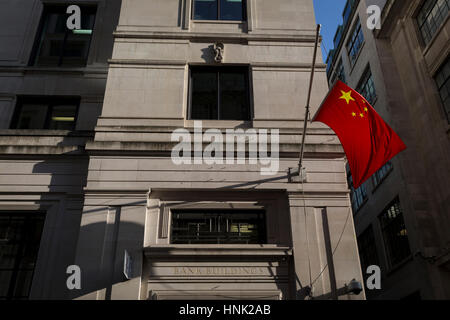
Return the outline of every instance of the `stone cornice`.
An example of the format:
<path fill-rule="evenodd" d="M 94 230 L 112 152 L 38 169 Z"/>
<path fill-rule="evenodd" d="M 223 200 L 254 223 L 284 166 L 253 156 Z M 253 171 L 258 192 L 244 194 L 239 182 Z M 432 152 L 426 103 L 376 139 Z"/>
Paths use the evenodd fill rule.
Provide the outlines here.
<path fill-rule="evenodd" d="M 222 41 L 227 41 L 245 43 L 251 41 L 276 42 L 301 42 L 314 44 L 315 40 L 315 36 L 311 34 L 293 34 L 257 33 L 213 33 L 191 32 L 168 32 L 146 31 L 115 31 L 113 34 L 116 39 L 123 38 L 146 39 L 172 39 L 196 41 L 200 41 L 204 40 L 215 41 L 218 39 Z"/>
<path fill-rule="evenodd" d="M 0 73 L 19 73 L 23 75 L 28 74 L 35 74 L 58 75 L 99 75 L 106 78 L 108 72 L 108 68 L 106 64 L 104 68 L 100 67 L 72 68 L 41 67 L 15 66 L 0 66 Z"/>
<path fill-rule="evenodd" d="M 144 248 L 144 255 L 148 258 L 152 259 L 159 258 L 168 258 L 172 257 L 176 258 L 185 257 L 212 257 L 210 256 L 220 257 L 220 256 L 229 258 L 235 256 L 250 258 L 255 257 L 261 258 L 265 256 L 265 257 L 277 260 L 284 257 L 288 257 L 292 256 L 292 248 L 288 247 L 281 247 L 274 245 L 152 245 Z"/>
<path fill-rule="evenodd" d="M 160 60 L 138 59 L 109 59 L 108 62 L 112 65 L 123 65 L 146 66 L 164 66 L 183 67 L 189 62 L 185 60 Z M 255 69 L 260 69 L 264 70 L 268 68 L 291 69 L 300 69 L 311 70 L 311 64 L 307 63 L 295 63 L 273 62 L 250 62 L 250 66 L 251 66 Z M 322 63 L 316 63 L 316 69 L 326 70 L 326 65 Z"/>

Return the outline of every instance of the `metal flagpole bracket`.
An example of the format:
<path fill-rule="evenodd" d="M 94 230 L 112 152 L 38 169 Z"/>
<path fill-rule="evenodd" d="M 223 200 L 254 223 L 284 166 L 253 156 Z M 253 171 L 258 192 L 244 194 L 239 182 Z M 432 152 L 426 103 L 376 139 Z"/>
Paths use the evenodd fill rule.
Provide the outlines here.
<path fill-rule="evenodd" d="M 307 172 L 305 167 L 302 167 L 299 173 L 299 169 L 297 167 L 295 168 L 289 168 L 288 171 L 287 176 L 288 174 L 288 183 L 306 183 L 307 181 Z"/>

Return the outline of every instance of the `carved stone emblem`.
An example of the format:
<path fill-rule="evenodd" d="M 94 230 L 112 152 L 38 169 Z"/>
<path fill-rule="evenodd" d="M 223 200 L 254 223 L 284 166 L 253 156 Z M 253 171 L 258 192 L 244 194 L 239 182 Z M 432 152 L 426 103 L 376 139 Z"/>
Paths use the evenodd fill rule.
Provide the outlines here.
<path fill-rule="evenodd" d="M 214 46 L 214 52 L 215 56 L 214 60 L 218 63 L 220 63 L 223 61 L 224 55 L 224 44 L 222 43 L 215 43 Z"/>

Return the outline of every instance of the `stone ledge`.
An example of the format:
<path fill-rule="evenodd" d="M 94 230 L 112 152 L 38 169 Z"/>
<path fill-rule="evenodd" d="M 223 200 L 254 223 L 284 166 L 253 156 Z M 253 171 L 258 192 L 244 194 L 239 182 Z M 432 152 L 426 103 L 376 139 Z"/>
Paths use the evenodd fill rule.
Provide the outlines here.
<path fill-rule="evenodd" d="M 0 129 L 0 136 L 24 136 L 37 137 L 42 136 L 65 137 L 93 137 L 94 133 L 93 131 L 71 131 L 63 130 L 31 129 Z"/>
<path fill-rule="evenodd" d="M 190 257 L 194 256 L 199 257 L 221 256 L 228 257 L 232 256 L 259 257 L 267 256 L 273 258 L 277 257 L 279 258 L 292 256 L 292 248 L 283 246 L 271 245 L 156 245 L 152 246 L 144 247 L 144 255 L 148 258 L 165 258 L 176 257 L 178 258 L 183 256 Z"/>
<path fill-rule="evenodd" d="M 96 141 L 86 143 L 86 150 L 92 154 L 100 152 L 105 152 L 111 154 L 111 152 L 136 153 L 148 152 L 155 155 L 170 156 L 173 148 L 177 143 L 165 142 L 141 142 Z M 343 148 L 337 141 L 336 144 L 318 143 L 307 143 L 305 147 L 305 157 L 316 158 L 336 158 L 344 156 Z M 292 155 L 297 158 L 300 150 L 300 143 L 293 143 L 291 144 L 280 144 L 279 149 L 280 156 L 285 156 Z M 207 144 L 203 144 L 205 147 Z"/>
<path fill-rule="evenodd" d="M 122 38 L 149 39 L 171 39 L 204 40 L 215 40 L 219 39 L 231 41 L 244 42 L 252 41 L 275 42 L 298 42 L 315 43 L 315 36 L 312 34 L 308 34 L 307 31 L 300 31 L 296 33 L 289 34 L 285 33 L 258 33 L 254 32 L 250 33 L 223 33 L 213 32 L 209 33 L 205 32 L 163 32 L 143 30 L 135 30 L 133 31 L 118 27 L 117 30 L 113 34 L 115 39 Z"/>

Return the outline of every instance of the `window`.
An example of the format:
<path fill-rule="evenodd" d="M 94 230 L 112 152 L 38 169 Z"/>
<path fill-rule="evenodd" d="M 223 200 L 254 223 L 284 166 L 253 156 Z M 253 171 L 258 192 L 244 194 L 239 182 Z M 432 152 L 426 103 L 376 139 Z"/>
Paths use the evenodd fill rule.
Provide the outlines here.
<path fill-rule="evenodd" d="M 345 71 L 342 60 L 341 58 L 336 68 L 336 70 L 333 76 L 333 78 L 331 82 L 332 83 L 334 84 L 337 79 L 345 83 L 346 83 Z"/>
<path fill-rule="evenodd" d="M 16 213 L 4 213 L 0 212 L 0 299 L 27 299 L 29 295 L 42 232 L 44 223 L 44 214 L 32 212 L 20 214 Z"/>
<path fill-rule="evenodd" d="M 352 12 L 355 6 L 355 4 L 353 0 L 351 1 L 347 1 L 343 12 L 342 14 L 343 20 L 343 25 L 347 25 L 348 22 Z M 357 3 L 356 4 L 357 6 Z"/>
<path fill-rule="evenodd" d="M 356 61 L 361 48 L 364 42 L 364 38 L 359 18 L 358 18 L 353 29 L 351 33 L 351 37 L 347 43 L 347 51 L 349 56 L 350 62 L 351 66 L 352 64 L 353 66 Z"/>
<path fill-rule="evenodd" d="M 362 272 L 366 279 L 368 275 L 366 272 L 367 268 L 372 265 L 376 265 L 379 266 L 380 264 L 376 247 L 373 229 L 371 225 L 370 227 L 365 230 L 358 238 L 357 243 L 358 241 L 358 246 L 361 264 Z"/>
<path fill-rule="evenodd" d="M 207 211 L 203 210 L 186 210 L 172 212 L 172 227 L 171 244 L 264 244 L 266 241 L 265 211 L 226 211 L 211 210 Z"/>
<path fill-rule="evenodd" d="M 194 20 L 221 20 L 238 21 L 242 21 L 246 20 L 246 13 L 245 9 L 246 5 L 246 0 L 194 0 L 194 12 L 193 14 Z"/>
<path fill-rule="evenodd" d="M 248 71 L 248 67 L 191 67 L 190 88 L 190 118 L 194 120 L 250 120 L 249 86 Z"/>
<path fill-rule="evenodd" d="M 423 5 L 417 17 L 418 22 L 420 31 L 425 44 L 428 44 L 431 40 L 440 27 L 444 22 L 448 14 L 450 7 L 450 0 L 426 0 Z"/>
<path fill-rule="evenodd" d="M 447 60 L 436 74 L 435 79 L 444 108 L 449 124 L 450 122 L 450 57 Z"/>
<path fill-rule="evenodd" d="M 390 267 L 394 267 L 409 257 L 411 253 L 408 238 L 408 234 L 405 225 L 399 199 L 397 198 L 380 216 L 379 218 L 382 230 L 386 251 L 387 257 Z"/>
<path fill-rule="evenodd" d="M 391 162 L 389 161 L 372 176 L 372 179 L 374 188 L 380 185 L 384 179 L 388 176 L 391 171 L 393 167 Z"/>
<path fill-rule="evenodd" d="M 343 35 L 344 30 L 344 26 L 343 25 L 339 25 L 337 29 L 336 33 L 333 40 L 334 48 L 339 48 L 339 45 Z"/>
<path fill-rule="evenodd" d="M 338 79 L 343 82 L 346 83 L 345 70 L 343 65 L 342 58 L 339 62 L 339 63 L 336 70 L 337 78 Z"/>
<path fill-rule="evenodd" d="M 32 65 L 41 66 L 86 66 L 88 55 L 95 19 L 96 11 L 96 7 L 90 6 L 80 6 L 81 10 L 81 30 L 69 30 L 66 26 L 67 19 L 69 16 L 66 12 L 68 6 L 58 5 L 46 5 L 44 11 L 42 20 L 35 46 L 34 54 L 31 63 Z"/>
<path fill-rule="evenodd" d="M 353 212 L 355 214 L 362 206 L 366 201 L 367 199 L 367 192 L 364 184 L 359 187 L 359 188 L 355 190 L 353 183 L 351 172 L 349 168 L 349 165 L 347 163 L 347 179 L 348 185 L 351 191 L 351 200 Z"/>
<path fill-rule="evenodd" d="M 11 129 L 40 129 L 63 130 L 74 130 L 75 126 L 79 103 L 79 98 L 53 97 L 19 97 L 18 100 L 14 117 L 11 125 Z"/>
<path fill-rule="evenodd" d="M 360 93 L 371 105 L 373 105 L 376 99 L 376 92 L 374 83 L 371 71 L 370 66 L 364 71 L 363 76 L 362 76 L 356 91 Z"/>

